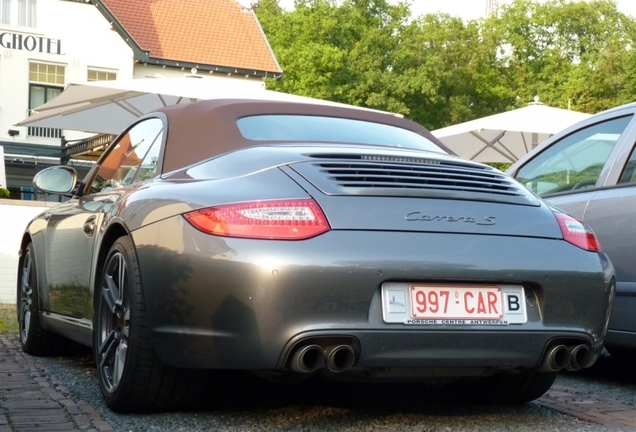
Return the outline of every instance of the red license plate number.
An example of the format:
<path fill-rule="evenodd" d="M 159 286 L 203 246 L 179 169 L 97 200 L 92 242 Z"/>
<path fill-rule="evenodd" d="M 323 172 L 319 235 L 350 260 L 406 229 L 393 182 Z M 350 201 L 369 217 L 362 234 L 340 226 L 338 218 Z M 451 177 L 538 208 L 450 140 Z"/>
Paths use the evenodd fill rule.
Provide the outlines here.
<path fill-rule="evenodd" d="M 411 285 L 409 290 L 411 299 L 411 316 L 415 319 L 501 319 L 503 315 L 503 306 L 501 288 L 494 286 L 456 287 L 438 286 L 425 286 Z"/>

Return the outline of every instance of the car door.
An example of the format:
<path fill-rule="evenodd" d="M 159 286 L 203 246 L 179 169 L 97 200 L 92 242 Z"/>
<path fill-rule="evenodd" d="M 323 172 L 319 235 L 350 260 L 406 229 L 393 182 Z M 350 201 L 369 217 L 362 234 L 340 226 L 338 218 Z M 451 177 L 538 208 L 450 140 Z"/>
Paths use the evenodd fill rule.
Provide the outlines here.
<path fill-rule="evenodd" d="M 94 206 L 84 198 L 76 198 L 63 203 L 53 211 L 47 223 L 45 242 L 45 265 L 48 300 L 50 311 L 77 318 L 83 317 L 83 311 L 89 282 L 94 231 L 85 232 L 85 227 L 97 223 L 99 215 L 98 208 Z"/>
<path fill-rule="evenodd" d="M 632 131 L 625 144 L 623 151 L 617 157 L 612 167 L 612 172 L 607 181 L 589 202 L 585 215 L 585 221 L 591 226 L 598 238 L 604 251 L 608 254 L 616 270 L 617 284 L 617 293 L 611 323 L 612 330 L 635 332 L 636 328 L 636 321 L 634 317 L 634 299 L 636 299 L 636 145 L 636 134 Z"/>
<path fill-rule="evenodd" d="M 588 122 L 542 146 L 512 167 L 508 173 L 552 204 L 583 220 L 592 228 L 600 242 L 603 251 L 607 253 L 616 269 L 617 283 L 616 289 L 617 295 L 610 325 L 612 330 L 636 331 L 636 322 L 633 318 L 633 302 L 626 302 L 621 299 L 626 297 L 636 298 L 636 147 L 636 121 L 633 107 L 613 110 L 593 117 Z"/>
<path fill-rule="evenodd" d="M 107 221 L 114 205 L 124 197 L 125 193 L 122 188 L 155 176 L 159 153 L 161 139 L 163 131 L 163 121 L 157 118 L 150 118 L 135 125 L 110 145 L 107 151 L 87 176 L 85 189 L 81 197 L 72 199 L 58 207 L 49 218 L 46 239 L 46 275 L 49 306 L 52 312 L 76 318 L 91 317 L 91 308 L 89 298 L 93 261 L 100 238 L 101 228 Z"/>

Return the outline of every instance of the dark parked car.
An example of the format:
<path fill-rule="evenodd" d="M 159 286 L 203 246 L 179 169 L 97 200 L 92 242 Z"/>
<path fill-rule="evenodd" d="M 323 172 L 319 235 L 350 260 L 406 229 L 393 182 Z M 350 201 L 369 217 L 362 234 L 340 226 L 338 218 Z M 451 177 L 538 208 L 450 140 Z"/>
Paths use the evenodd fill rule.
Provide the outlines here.
<path fill-rule="evenodd" d="M 611 259 L 616 269 L 616 295 L 606 345 L 610 353 L 620 356 L 636 358 L 636 145 L 636 104 L 632 103 L 597 114 L 572 126 L 547 140 L 511 167 L 507 172 L 550 203 L 587 223 L 597 236 L 603 249 Z"/>
<path fill-rule="evenodd" d="M 143 117 L 115 139 L 85 179 L 77 183 L 73 167 L 61 166 L 42 171 L 33 180 L 39 190 L 72 195 L 70 200 L 42 213 L 30 223 L 22 239 L 18 293 L 20 335 L 24 351 L 38 355 L 50 353 L 60 335 L 93 347 L 101 391 L 113 410 L 156 410 L 178 405 L 187 387 L 198 379 L 197 370 L 244 370 L 272 380 L 295 382 L 302 379 L 450 381 L 469 377 L 475 391 L 494 401 L 525 402 L 543 395 L 562 368 L 577 369 L 593 365 L 601 351 L 614 292 L 614 269 L 589 229 L 574 218 L 551 207 L 499 170 L 449 155 L 442 144 L 423 127 L 394 115 L 353 108 L 271 101 L 215 100 L 168 107 Z"/>

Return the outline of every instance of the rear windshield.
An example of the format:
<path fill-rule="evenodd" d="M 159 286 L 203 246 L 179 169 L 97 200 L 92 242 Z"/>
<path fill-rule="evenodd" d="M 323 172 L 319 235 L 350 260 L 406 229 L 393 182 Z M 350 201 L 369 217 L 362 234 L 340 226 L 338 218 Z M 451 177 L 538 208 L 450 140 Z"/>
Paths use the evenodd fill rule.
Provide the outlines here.
<path fill-rule="evenodd" d="M 299 115 L 261 115 L 241 118 L 237 121 L 237 125 L 242 135 L 247 139 L 259 141 L 288 141 L 305 142 L 309 141 L 322 142 L 355 143 L 387 146 L 445 153 L 445 151 L 426 138 L 412 131 L 393 126 L 371 122 L 342 118 Z"/>

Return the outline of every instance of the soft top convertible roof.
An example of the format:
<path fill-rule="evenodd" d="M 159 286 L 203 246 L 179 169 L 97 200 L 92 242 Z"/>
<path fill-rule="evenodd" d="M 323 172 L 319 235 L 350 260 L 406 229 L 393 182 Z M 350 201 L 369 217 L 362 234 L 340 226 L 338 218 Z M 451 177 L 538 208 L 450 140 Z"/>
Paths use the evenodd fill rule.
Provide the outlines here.
<path fill-rule="evenodd" d="M 236 122 L 240 118 L 258 115 L 307 115 L 346 118 L 390 125 L 409 130 L 423 136 L 439 146 L 450 154 L 455 154 L 422 126 L 409 120 L 387 113 L 361 109 L 304 103 L 237 99 L 214 99 L 182 105 L 173 105 L 154 111 L 164 113 L 168 119 L 167 139 L 163 167 L 164 172 L 175 171 L 226 152 L 255 145 L 256 141 L 246 139 L 240 132 Z"/>

